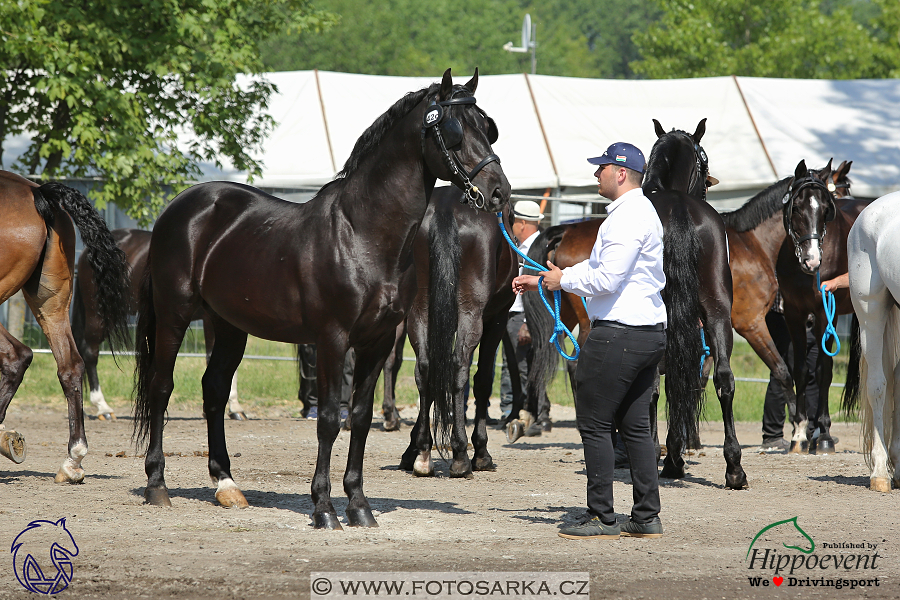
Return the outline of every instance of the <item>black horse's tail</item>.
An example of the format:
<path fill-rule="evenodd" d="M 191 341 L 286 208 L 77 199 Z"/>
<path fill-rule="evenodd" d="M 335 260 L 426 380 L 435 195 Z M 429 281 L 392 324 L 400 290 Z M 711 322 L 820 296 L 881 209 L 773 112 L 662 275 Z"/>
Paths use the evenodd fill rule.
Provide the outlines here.
<path fill-rule="evenodd" d="M 664 269 L 666 277 L 665 300 L 667 312 L 667 341 L 665 386 L 669 429 L 685 442 L 696 439 L 703 398 L 700 386 L 700 358 L 702 351 L 700 332 L 701 309 L 699 297 L 700 287 L 698 269 L 700 241 L 685 203 L 677 202 L 673 207 L 668 226 L 664 233 Z"/>
<path fill-rule="evenodd" d="M 860 331 L 859 320 L 854 312 L 851 321 L 851 325 L 849 353 L 849 358 L 845 386 L 842 395 L 842 409 L 848 414 L 853 414 L 859 409 L 860 382 L 860 362 L 861 358 Z"/>
<path fill-rule="evenodd" d="M 94 279 L 98 293 L 97 301 L 98 313 L 112 349 L 127 341 L 127 321 L 130 299 L 128 266 L 124 252 L 118 247 L 104 220 L 80 192 L 57 182 L 50 182 L 33 189 L 36 208 L 46 219 L 47 204 L 52 204 L 68 213 L 81 234 L 86 257 L 94 272 Z"/>
<path fill-rule="evenodd" d="M 434 407 L 433 436 L 440 455 L 444 457 L 444 449 L 449 446 L 453 420 L 455 382 L 458 365 L 454 353 L 455 338 L 458 326 L 458 295 L 461 248 L 458 225 L 451 210 L 438 207 L 433 216 L 429 233 L 429 290 L 427 359 L 428 371 L 426 386 Z"/>
<path fill-rule="evenodd" d="M 554 345 L 549 342 L 555 327 L 554 318 L 546 309 L 538 292 L 526 292 L 523 296 L 523 304 L 525 312 L 525 318 L 532 341 L 533 358 L 528 373 L 526 392 L 528 398 L 539 398 L 539 393 L 545 390 L 557 373 L 559 356 Z M 528 256 L 538 264 L 545 265 L 550 253 L 560 242 L 569 225 L 557 225 L 542 231 L 529 248 Z M 534 274 L 534 270 L 526 270 L 525 273 Z M 511 343 L 517 344 L 514 338 Z"/>
<path fill-rule="evenodd" d="M 133 394 L 134 402 L 134 421 L 133 438 L 137 444 L 142 444 L 149 434 L 150 428 L 151 407 L 150 386 L 155 371 L 154 363 L 156 328 L 156 316 L 153 302 L 152 281 L 149 256 L 146 267 L 141 283 L 138 302 L 138 316 L 135 340 L 136 345 L 135 352 L 136 363 Z"/>

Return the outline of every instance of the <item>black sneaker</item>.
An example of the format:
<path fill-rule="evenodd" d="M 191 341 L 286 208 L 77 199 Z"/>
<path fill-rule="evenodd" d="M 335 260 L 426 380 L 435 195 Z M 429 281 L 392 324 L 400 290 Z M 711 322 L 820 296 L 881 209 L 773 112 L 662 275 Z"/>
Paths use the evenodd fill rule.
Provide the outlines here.
<path fill-rule="evenodd" d="M 620 536 L 620 528 L 618 524 L 610 525 L 605 525 L 598 517 L 594 517 L 579 524 L 565 527 L 561 529 L 558 534 L 561 538 L 581 540 L 594 538 L 603 539 L 618 539 Z"/>
<path fill-rule="evenodd" d="M 663 536 L 663 529 L 659 517 L 655 517 L 647 523 L 637 523 L 630 519 L 626 522 L 620 524 L 621 535 L 630 537 L 659 538 Z"/>
<path fill-rule="evenodd" d="M 762 444 L 761 450 L 765 452 L 782 451 L 787 452 L 790 447 L 790 443 L 786 441 L 783 437 L 767 441 Z"/>

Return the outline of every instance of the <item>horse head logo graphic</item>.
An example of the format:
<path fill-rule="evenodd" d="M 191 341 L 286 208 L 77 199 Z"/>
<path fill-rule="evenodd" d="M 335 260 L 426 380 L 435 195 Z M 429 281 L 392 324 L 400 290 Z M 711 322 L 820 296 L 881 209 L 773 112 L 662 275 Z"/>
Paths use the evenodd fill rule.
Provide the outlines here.
<path fill-rule="evenodd" d="M 802 535 L 809 542 L 810 547 L 807 549 L 797 545 L 792 545 L 782 542 L 782 545 L 786 548 L 800 551 L 805 554 L 811 554 L 815 548 L 815 544 L 812 538 L 801 528 L 797 522 L 798 517 L 795 517 L 781 521 L 776 522 L 769 525 L 760 530 L 753 539 L 749 547 L 745 558 L 749 556 L 755 542 L 766 532 L 782 525 L 792 524 L 794 529 Z M 783 534 L 790 534 L 790 529 L 786 528 Z"/>
<path fill-rule="evenodd" d="M 44 520 L 32 521 L 13 541 L 11 549 L 13 556 L 15 574 L 21 585 L 31 592 L 46 595 L 56 594 L 66 589 L 71 581 L 73 574 L 72 558 L 78 555 L 79 551 L 74 539 L 66 527 L 65 517 L 55 522 Z"/>

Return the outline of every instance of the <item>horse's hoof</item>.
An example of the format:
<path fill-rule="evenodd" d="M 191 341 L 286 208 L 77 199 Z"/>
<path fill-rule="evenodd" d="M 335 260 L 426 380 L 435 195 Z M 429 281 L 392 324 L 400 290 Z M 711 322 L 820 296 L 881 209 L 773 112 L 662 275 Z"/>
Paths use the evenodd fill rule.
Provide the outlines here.
<path fill-rule="evenodd" d="M 523 420 L 512 420 L 507 426 L 507 439 L 508 443 L 514 443 L 524 435 L 525 427 Z"/>
<path fill-rule="evenodd" d="M 117 420 L 114 413 L 112 412 L 108 412 L 106 413 L 101 413 L 97 415 L 98 420 L 103 421 L 115 421 Z"/>
<path fill-rule="evenodd" d="M 379 527 L 370 508 L 366 507 L 367 508 L 348 508 L 346 511 L 348 526 L 355 527 Z"/>
<path fill-rule="evenodd" d="M 801 442 L 796 440 L 792 440 L 788 452 L 790 454 L 800 454 L 808 452 L 809 447 L 808 443 L 809 442 L 805 440 Z"/>
<path fill-rule="evenodd" d="M 76 469 L 72 469 L 60 468 L 54 479 L 54 483 L 72 483 L 74 484 L 83 483 L 85 476 L 84 470 L 80 468 Z"/>
<path fill-rule="evenodd" d="M 734 490 L 749 489 L 747 478 L 745 473 L 742 471 L 737 475 L 731 475 L 726 472 L 726 487 Z"/>
<path fill-rule="evenodd" d="M 543 432 L 551 432 L 552 430 L 552 422 L 548 419 L 547 419 L 542 423 L 541 428 Z"/>
<path fill-rule="evenodd" d="M 870 490 L 878 492 L 886 493 L 890 493 L 891 489 L 891 482 L 889 478 L 878 477 L 876 478 L 870 478 Z"/>
<path fill-rule="evenodd" d="M 819 438 L 814 448 L 811 443 L 809 454 L 832 454 L 836 451 L 834 443 L 832 439 L 828 438 L 823 439 Z"/>
<path fill-rule="evenodd" d="M 172 506 L 167 489 L 165 488 L 149 488 L 149 487 L 144 490 L 145 503 L 155 506 L 171 507 Z"/>
<path fill-rule="evenodd" d="M 13 430 L 0 432 L 0 454 L 1 454 L 17 464 L 21 464 L 26 458 L 26 445 L 24 436 Z"/>
<path fill-rule="evenodd" d="M 391 418 L 387 418 L 383 421 L 382 426 L 383 431 L 387 432 L 398 431 L 400 427 L 399 415 L 395 415 Z"/>
<path fill-rule="evenodd" d="M 335 513 L 314 513 L 313 516 L 314 526 L 316 529 L 339 530 L 343 530 L 343 529 Z"/>
<path fill-rule="evenodd" d="M 248 420 L 246 414 L 242 411 L 238 412 L 230 412 L 229 415 L 230 419 L 237 421 L 244 421 Z"/>
<path fill-rule="evenodd" d="M 473 471 L 495 471 L 496 467 L 492 460 L 492 458 L 489 454 L 481 457 L 475 458 L 472 464 Z"/>
<path fill-rule="evenodd" d="M 401 458 L 398 468 L 405 471 L 412 471 L 414 467 L 415 459 L 415 455 L 411 456 L 408 456 L 409 453 L 405 453 Z"/>
<path fill-rule="evenodd" d="M 414 474 L 415 475 L 421 477 L 429 477 L 434 476 L 434 469 L 433 462 L 430 457 L 424 458 L 420 457 L 416 459 L 412 469 Z"/>
<path fill-rule="evenodd" d="M 249 504 L 240 490 L 236 488 L 223 489 L 216 492 L 215 496 L 220 505 L 227 508 L 245 508 L 249 507 Z"/>
<path fill-rule="evenodd" d="M 683 460 L 678 465 L 674 461 L 666 460 L 659 476 L 661 478 L 681 479 L 685 477 L 686 473 Z"/>
<path fill-rule="evenodd" d="M 464 460 L 454 460 L 451 465 L 449 473 L 452 478 L 473 478 L 472 466 L 470 461 L 467 456 Z"/>

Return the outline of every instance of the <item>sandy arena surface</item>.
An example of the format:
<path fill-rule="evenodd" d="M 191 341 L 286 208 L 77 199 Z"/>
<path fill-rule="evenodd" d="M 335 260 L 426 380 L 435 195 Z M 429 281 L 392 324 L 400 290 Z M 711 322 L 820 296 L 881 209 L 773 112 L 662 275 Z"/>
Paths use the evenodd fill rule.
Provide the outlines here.
<path fill-rule="evenodd" d="M 381 527 L 325 532 L 311 528 L 310 482 L 316 455 L 315 422 L 257 413 L 251 421 L 226 423 L 234 477 L 252 507 L 246 510 L 224 509 L 216 504 L 207 473 L 205 423 L 196 412 L 172 412 L 166 429 L 167 481 L 174 507 L 165 509 L 143 505 L 144 467 L 130 443 L 131 419 L 86 423 L 90 452 L 84 462 L 88 477 L 83 485 L 55 485 L 52 480 L 63 458 L 67 436 L 65 411 L 12 405 L 5 423 L 26 436 L 29 457 L 21 466 L 0 457 L 0 544 L 6 549 L 31 520 L 64 518 L 78 548 L 71 585 L 59 597 L 79 598 L 228 599 L 310 598 L 310 572 L 588 571 L 592 598 L 900 598 L 900 493 L 870 493 L 856 424 L 836 424 L 832 432 L 840 438 L 837 455 L 817 456 L 760 453 L 760 424 L 743 422 L 737 427 L 751 489 L 740 491 L 725 490 L 721 423 L 705 423 L 702 430 L 703 449 L 688 457 L 688 478 L 661 481 L 663 539 L 568 540 L 557 537 L 558 527 L 579 520 L 584 512 L 585 482 L 583 456 L 572 408 L 553 406 L 554 431 L 509 445 L 501 432 L 491 430 L 489 448 L 498 470 L 478 473 L 470 480 L 448 478 L 446 463 L 437 462 L 437 477 L 420 479 L 396 468 L 408 442 L 414 411 L 407 407 L 401 432 L 384 433 L 376 417 L 366 445 L 365 490 Z M 747 551 L 755 535 L 767 525 L 793 517 L 816 544 L 814 555 L 874 553 L 868 550 L 828 550 L 823 544 L 878 544 L 876 569 L 803 571 L 811 578 L 879 578 L 879 586 L 860 590 L 774 585 L 772 569 L 748 569 Z M 346 502 L 341 483 L 350 433 L 342 432 L 335 446 L 332 476 L 334 504 L 342 519 Z M 782 544 L 808 546 L 795 530 L 780 528 L 760 536 L 755 548 L 798 556 Z M 10 553 L 0 567 L 0 598 L 32 598 L 16 579 Z M 631 484 L 628 470 L 616 470 L 616 513 L 630 513 Z M 762 576 L 768 587 L 751 587 L 748 576 Z"/>

